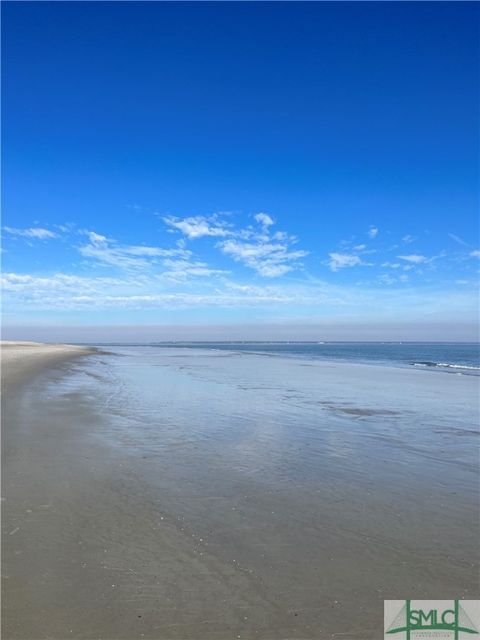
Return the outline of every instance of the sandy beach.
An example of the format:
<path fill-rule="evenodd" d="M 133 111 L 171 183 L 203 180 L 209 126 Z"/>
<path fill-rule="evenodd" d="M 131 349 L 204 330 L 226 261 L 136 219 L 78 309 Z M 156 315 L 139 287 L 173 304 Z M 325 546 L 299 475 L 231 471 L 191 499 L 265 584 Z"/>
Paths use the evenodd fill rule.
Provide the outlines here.
<path fill-rule="evenodd" d="M 19 345 L 4 350 L 35 355 L 36 371 L 26 364 L 6 364 L 19 383 L 9 387 L 3 399 L 2 637 L 8 640 L 66 639 L 227 640 L 231 638 L 381 640 L 384 598 L 478 598 L 476 411 L 473 405 L 479 378 L 394 368 L 188 349 L 119 348 L 78 359 L 79 348 Z"/>
<path fill-rule="evenodd" d="M 0 341 L 0 363 L 2 388 L 13 385 L 34 374 L 46 366 L 64 361 L 73 357 L 91 354 L 94 350 L 82 346 L 59 344 L 48 344 L 25 341 Z"/>

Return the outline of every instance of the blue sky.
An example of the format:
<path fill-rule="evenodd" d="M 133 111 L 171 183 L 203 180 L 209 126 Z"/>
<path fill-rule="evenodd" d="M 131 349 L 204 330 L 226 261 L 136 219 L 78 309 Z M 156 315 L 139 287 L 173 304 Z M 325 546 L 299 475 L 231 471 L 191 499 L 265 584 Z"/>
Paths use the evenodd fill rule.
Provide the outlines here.
<path fill-rule="evenodd" d="M 3 7 L 3 243 L 4 321 L 7 325 L 302 323 L 347 321 L 351 323 L 382 322 L 473 324 L 476 318 L 479 253 L 477 177 L 478 165 L 478 5 L 471 3 L 304 3 L 4 2 Z"/>

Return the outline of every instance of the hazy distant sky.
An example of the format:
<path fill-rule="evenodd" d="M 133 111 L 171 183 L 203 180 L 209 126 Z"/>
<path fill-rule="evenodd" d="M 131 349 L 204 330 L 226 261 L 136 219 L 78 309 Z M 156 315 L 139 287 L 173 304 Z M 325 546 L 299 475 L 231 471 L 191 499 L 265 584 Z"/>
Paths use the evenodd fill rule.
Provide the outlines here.
<path fill-rule="evenodd" d="M 434 339 L 471 337 L 476 317 L 480 249 L 478 222 L 478 4 L 466 2 L 281 3 L 233 2 L 3 2 L 3 231 L 4 324 L 11 326 L 151 325 L 200 326 L 232 327 L 232 338 L 241 324 L 247 322 L 246 337 L 259 336 L 269 325 L 288 339 L 309 337 L 312 325 L 353 327 L 342 339 L 356 338 L 355 327 L 376 326 L 380 340 L 401 325 L 402 339 L 422 337 L 431 324 Z"/>

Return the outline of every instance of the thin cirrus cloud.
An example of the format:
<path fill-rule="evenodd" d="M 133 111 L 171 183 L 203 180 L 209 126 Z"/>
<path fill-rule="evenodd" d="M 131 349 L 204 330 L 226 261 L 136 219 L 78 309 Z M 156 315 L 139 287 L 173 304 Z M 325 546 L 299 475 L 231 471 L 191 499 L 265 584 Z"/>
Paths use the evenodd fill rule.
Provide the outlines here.
<path fill-rule="evenodd" d="M 2 277 L 2 285 L 6 294 L 13 296 L 13 301 L 25 308 L 83 309 L 98 308 L 123 308 L 128 309 L 161 308 L 169 309 L 212 306 L 227 307 L 239 307 L 276 304 L 312 304 L 322 299 L 322 288 L 282 287 L 283 286 L 265 287 L 238 284 L 225 280 L 222 288 L 214 287 L 207 283 L 192 291 L 166 290 L 163 281 L 152 275 L 140 280 L 136 275 L 125 278 L 71 275 L 59 273 L 48 276 L 36 276 L 24 274 L 6 273 Z M 170 265 L 174 270 L 176 265 Z"/>
<path fill-rule="evenodd" d="M 47 229 L 38 227 L 33 227 L 22 229 L 5 226 L 2 228 L 5 232 L 11 235 L 18 236 L 26 238 L 43 240 L 57 238 L 58 234 Z"/>
<path fill-rule="evenodd" d="M 403 260 L 409 263 L 416 264 L 423 264 L 429 262 L 431 259 L 423 255 L 417 254 L 412 254 L 408 255 L 401 255 L 397 256 L 398 258 Z"/>
<path fill-rule="evenodd" d="M 330 259 L 327 263 L 331 271 L 335 272 L 347 267 L 351 267 L 358 266 L 363 264 L 361 259 L 358 255 L 333 252 L 328 254 Z"/>
<path fill-rule="evenodd" d="M 127 270 L 132 269 L 142 269 L 146 268 L 153 262 L 159 261 L 158 259 L 176 256 L 181 256 L 186 257 L 190 253 L 181 248 L 167 249 L 157 247 L 138 245 L 120 245 L 114 241 L 104 236 L 92 231 L 83 231 L 82 234 L 88 237 L 89 242 L 78 247 L 78 251 L 82 256 L 93 259 L 102 264 Z"/>
<path fill-rule="evenodd" d="M 166 266 L 166 271 L 162 275 L 164 277 L 174 281 L 184 281 L 191 277 L 198 278 L 208 278 L 215 276 L 225 275 L 229 273 L 227 270 L 217 269 L 210 268 L 207 263 L 196 260 L 190 260 L 185 258 L 181 259 L 174 259 L 168 258 L 163 261 L 164 268 Z"/>
<path fill-rule="evenodd" d="M 453 241 L 462 246 L 466 247 L 470 247 L 471 245 L 463 240 L 462 238 L 457 235 L 452 233 L 448 233 L 448 235 Z"/>
<path fill-rule="evenodd" d="M 372 225 L 368 231 L 368 236 L 371 240 L 372 239 L 376 238 L 379 232 L 379 229 Z"/>
<path fill-rule="evenodd" d="M 227 223 L 219 218 L 216 214 L 211 216 L 191 216 L 182 219 L 174 216 L 165 216 L 161 219 L 172 229 L 177 230 L 184 234 L 189 239 L 195 239 L 208 236 L 213 237 L 224 237 L 232 233 L 227 227 Z"/>
<path fill-rule="evenodd" d="M 147 273 L 154 268 L 157 277 L 177 282 L 184 282 L 191 278 L 209 278 L 213 276 L 226 275 L 229 271 L 210 268 L 207 263 L 193 259 L 193 253 L 183 247 L 168 248 L 140 245 L 121 245 L 111 239 L 92 231 L 81 232 L 88 237 L 89 242 L 79 247 L 78 250 L 83 257 L 90 258 L 103 265 L 113 267 L 122 271 Z"/>
<path fill-rule="evenodd" d="M 452 308 L 464 310 L 469 317 L 474 315 L 475 299 L 471 294 L 454 290 L 445 291 L 447 298 L 436 291 L 420 292 L 413 288 L 403 290 L 400 295 L 396 289 L 366 287 L 361 290 L 356 286 L 337 286 L 321 281 L 278 283 L 273 286 L 261 286 L 225 281 L 221 287 L 203 281 L 193 289 L 165 288 L 164 282 L 153 274 L 140 278 L 135 274 L 120 278 L 75 275 L 59 273 L 48 276 L 38 276 L 25 274 L 5 273 L 3 279 L 5 298 L 11 312 L 18 313 L 45 311 L 74 311 L 101 312 L 105 309 L 130 311 L 166 310 L 251 309 L 256 312 L 260 310 L 277 319 L 280 309 L 286 318 L 293 313 L 297 317 L 311 318 L 313 313 L 354 314 L 355 319 L 360 314 L 365 318 L 376 314 L 380 301 L 395 318 L 423 312 L 426 305 L 432 313 L 439 313 L 443 319 Z"/>

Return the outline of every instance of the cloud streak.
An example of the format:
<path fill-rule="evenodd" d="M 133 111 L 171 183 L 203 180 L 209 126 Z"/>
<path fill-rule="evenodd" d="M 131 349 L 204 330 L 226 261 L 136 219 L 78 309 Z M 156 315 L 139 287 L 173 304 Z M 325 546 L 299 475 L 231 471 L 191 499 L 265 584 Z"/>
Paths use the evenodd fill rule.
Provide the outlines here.
<path fill-rule="evenodd" d="M 403 260 L 409 263 L 416 264 L 421 264 L 426 263 L 430 261 L 430 259 L 423 255 L 415 254 L 411 254 L 409 255 L 401 255 L 397 256 L 398 258 Z"/>
<path fill-rule="evenodd" d="M 32 239 L 36 239 L 43 240 L 57 238 L 58 234 L 44 228 L 37 227 L 33 227 L 22 229 L 5 226 L 3 228 L 5 232 L 12 235 Z"/>
<path fill-rule="evenodd" d="M 163 248 L 151 246 L 137 245 L 120 245 L 115 241 L 108 238 L 93 231 L 84 231 L 83 234 L 88 237 L 89 242 L 78 247 L 78 251 L 82 256 L 93 259 L 101 264 L 124 270 L 146 269 L 154 263 L 157 263 L 160 259 L 178 256 L 183 257 L 188 257 L 191 253 L 181 248 Z"/>

